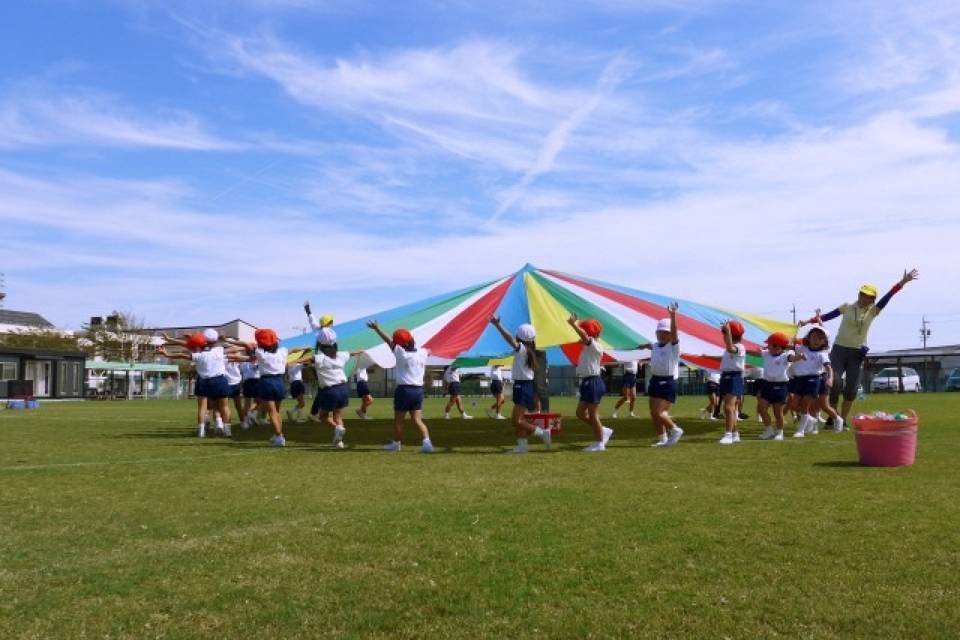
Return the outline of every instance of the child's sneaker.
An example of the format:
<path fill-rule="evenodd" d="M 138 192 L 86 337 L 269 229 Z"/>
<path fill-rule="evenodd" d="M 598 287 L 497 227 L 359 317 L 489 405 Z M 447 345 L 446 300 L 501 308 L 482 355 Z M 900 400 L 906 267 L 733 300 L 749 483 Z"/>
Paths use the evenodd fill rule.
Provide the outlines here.
<path fill-rule="evenodd" d="M 656 448 L 663 447 L 667 446 L 669 442 L 667 434 L 662 434 L 655 443 L 652 444 L 651 447 Z"/>
<path fill-rule="evenodd" d="M 769 440 L 774 438 L 777 432 L 772 426 L 767 426 L 765 430 L 759 437 L 759 439 L 764 440 Z"/>
<path fill-rule="evenodd" d="M 773 438 L 774 441 L 783 441 L 784 439 L 784 435 L 783 430 L 778 430 Z"/>
<path fill-rule="evenodd" d="M 401 449 L 401 443 L 397 441 L 392 441 L 383 447 L 384 451 L 391 452 L 399 452 Z"/>
<path fill-rule="evenodd" d="M 601 442 L 595 442 L 590 445 L 582 449 L 582 451 L 590 453 L 597 452 L 601 452 L 605 451 L 605 445 Z"/>
<path fill-rule="evenodd" d="M 421 446 L 420 451 L 422 453 L 433 453 L 434 448 L 430 439 L 424 439 Z"/>
<path fill-rule="evenodd" d="M 683 429 L 678 426 L 674 426 L 670 431 L 667 443 L 670 446 L 674 445 L 680 440 L 684 433 Z"/>
<path fill-rule="evenodd" d="M 343 448 L 343 439 L 345 432 L 345 427 L 341 426 L 337 426 L 334 430 L 334 433 L 331 445 L 336 448 Z"/>
<path fill-rule="evenodd" d="M 229 424 L 224 424 L 223 429 L 223 433 L 224 437 L 231 438 L 232 438 L 232 434 L 231 425 Z"/>
<path fill-rule="evenodd" d="M 602 429 L 602 435 L 601 443 L 604 449 L 611 438 L 614 432 L 613 429 L 603 426 Z"/>
<path fill-rule="evenodd" d="M 275 435 L 271 437 L 270 443 L 272 447 L 285 447 L 285 439 L 283 435 Z"/>
<path fill-rule="evenodd" d="M 463 413 L 462 415 L 462 419 L 467 420 L 472 420 L 473 418 L 473 416 L 466 413 Z"/>
<path fill-rule="evenodd" d="M 738 431 L 734 431 L 733 434 L 733 442 L 735 443 L 739 443 L 740 441 L 740 435 Z"/>
<path fill-rule="evenodd" d="M 497 414 L 496 417 L 497 420 L 506 420 L 509 419 L 505 416 L 501 414 Z"/>
<path fill-rule="evenodd" d="M 733 432 L 726 432 L 723 437 L 719 440 L 719 444 L 724 445 L 732 445 L 734 442 Z"/>
<path fill-rule="evenodd" d="M 618 419 L 618 412 L 619 411 L 615 410 L 611 413 L 611 418 L 614 419 Z"/>
<path fill-rule="evenodd" d="M 552 434 L 549 428 L 545 429 L 541 429 L 539 436 L 548 451 L 552 445 Z"/>
<path fill-rule="evenodd" d="M 844 431 L 845 427 L 845 423 L 843 418 L 839 417 L 833 422 L 835 422 L 834 426 L 834 430 L 836 433 L 840 433 Z"/>
<path fill-rule="evenodd" d="M 519 439 L 516 446 L 507 453 L 514 454 L 524 454 L 528 453 L 528 443 L 526 439 Z"/>

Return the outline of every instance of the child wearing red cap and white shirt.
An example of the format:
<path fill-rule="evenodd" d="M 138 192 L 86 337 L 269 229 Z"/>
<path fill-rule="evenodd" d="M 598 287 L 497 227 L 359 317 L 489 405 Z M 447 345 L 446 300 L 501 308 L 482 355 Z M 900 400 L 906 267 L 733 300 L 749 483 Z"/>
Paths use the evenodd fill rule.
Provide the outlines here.
<path fill-rule="evenodd" d="M 248 359 L 256 361 L 260 376 L 257 385 L 257 395 L 258 407 L 265 410 L 275 433 L 269 443 L 275 447 L 285 447 L 285 442 L 280 406 L 286 395 L 283 377 L 286 371 L 288 354 L 287 349 L 279 346 L 278 336 L 272 329 L 262 328 L 255 331 L 255 344 L 240 343 L 241 347 L 231 351 L 235 353 L 246 353 Z"/>
<path fill-rule="evenodd" d="M 396 359 L 395 375 L 396 387 L 394 397 L 394 440 L 383 447 L 385 451 L 400 452 L 405 417 L 408 413 L 422 435 L 421 453 L 433 453 L 433 447 L 427 427 L 422 418 L 422 408 L 424 396 L 423 385 L 424 375 L 429 351 L 424 348 L 417 348 L 414 338 L 410 331 L 402 328 L 395 330 L 392 336 L 387 336 L 376 320 L 368 322 L 368 327 L 375 331 L 386 344 L 390 346 Z"/>
<path fill-rule="evenodd" d="M 737 321 L 724 322 L 721 326 L 725 347 L 720 363 L 721 375 L 719 392 L 725 415 L 725 432 L 719 443 L 723 445 L 729 445 L 740 441 L 739 433 L 736 428 L 738 417 L 738 401 L 744 392 L 744 377 L 746 350 L 741 341 L 745 331 L 744 325 Z"/>
<path fill-rule="evenodd" d="M 189 350 L 190 354 L 172 354 L 166 351 L 165 346 L 158 348 L 157 352 L 171 360 L 184 360 L 194 362 L 197 370 L 197 380 L 195 388 L 195 394 L 198 404 L 198 437 L 202 438 L 206 437 L 205 424 L 208 402 L 212 401 L 218 420 L 217 428 L 226 435 L 230 433 L 229 428 L 230 414 L 228 400 L 230 390 L 225 371 L 226 359 L 223 347 L 210 345 L 202 333 L 191 335 L 185 340 L 166 339 L 166 343 L 183 346 Z"/>
<path fill-rule="evenodd" d="M 758 395 L 758 413 L 766 428 L 760 436 L 761 440 L 783 441 L 784 411 L 788 399 L 790 375 L 788 370 L 793 363 L 800 359 L 793 350 L 789 350 L 790 338 L 781 332 L 775 332 L 769 336 L 766 342 L 768 348 L 761 351 L 763 362 L 763 384 Z M 776 427 L 772 424 L 769 413 L 772 406 Z"/>
<path fill-rule="evenodd" d="M 591 427 L 595 440 L 591 445 L 582 450 L 586 452 L 605 452 L 606 445 L 613 434 L 613 429 L 602 425 L 599 415 L 599 405 L 606 391 L 605 385 L 601 376 L 601 365 L 603 350 L 598 339 L 602 331 L 602 324 L 594 319 L 588 319 L 578 322 L 577 314 L 573 314 L 567 321 L 578 335 L 583 346 L 577 365 L 577 375 L 581 378 L 580 387 L 580 397 L 577 409 L 577 417 Z"/>

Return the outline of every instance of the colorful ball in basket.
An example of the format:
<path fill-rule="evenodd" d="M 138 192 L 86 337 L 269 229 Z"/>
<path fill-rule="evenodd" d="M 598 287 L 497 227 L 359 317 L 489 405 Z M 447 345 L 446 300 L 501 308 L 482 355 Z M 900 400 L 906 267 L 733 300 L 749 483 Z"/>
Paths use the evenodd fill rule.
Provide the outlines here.
<path fill-rule="evenodd" d="M 905 419 L 886 420 L 869 416 L 859 416 L 854 419 L 854 430 L 860 463 L 866 466 L 893 467 L 912 465 L 915 461 L 919 419 L 915 412 L 911 411 Z"/>

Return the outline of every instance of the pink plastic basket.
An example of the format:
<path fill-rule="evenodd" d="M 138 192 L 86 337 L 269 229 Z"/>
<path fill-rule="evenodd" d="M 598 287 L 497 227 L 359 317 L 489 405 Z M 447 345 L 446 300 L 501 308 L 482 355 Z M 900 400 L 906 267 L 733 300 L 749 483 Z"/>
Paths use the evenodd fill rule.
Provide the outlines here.
<path fill-rule="evenodd" d="M 870 417 L 854 419 L 854 429 L 860 463 L 866 466 L 874 466 L 891 467 L 912 465 L 915 461 L 919 420 L 916 412 L 910 411 L 907 418 L 900 420 L 881 420 Z"/>

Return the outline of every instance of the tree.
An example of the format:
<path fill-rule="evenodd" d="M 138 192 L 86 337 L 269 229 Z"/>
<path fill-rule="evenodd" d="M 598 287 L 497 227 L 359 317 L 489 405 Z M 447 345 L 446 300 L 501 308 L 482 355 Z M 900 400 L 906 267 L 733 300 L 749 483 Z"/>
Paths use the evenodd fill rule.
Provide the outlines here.
<path fill-rule="evenodd" d="M 44 349 L 66 351 L 83 351 L 80 344 L 82 339 L 75 335 L 65 332 L 61 332 L 53 329 L 35 328 L 0 334 L 0 345 L 11 347 Z"/>
<path fill-rule="evenodd" d="M 145 323 L 143 318 L 129 311 L 115 311 L 97 324 L 86 324 L 82 327 L 86 338 L 82 341 L 90 344 L 81 344 L 84 351 L 90 356 L 112 361 L 133 362 L 153 359 L 152 337 L 144 331 Z"/>

